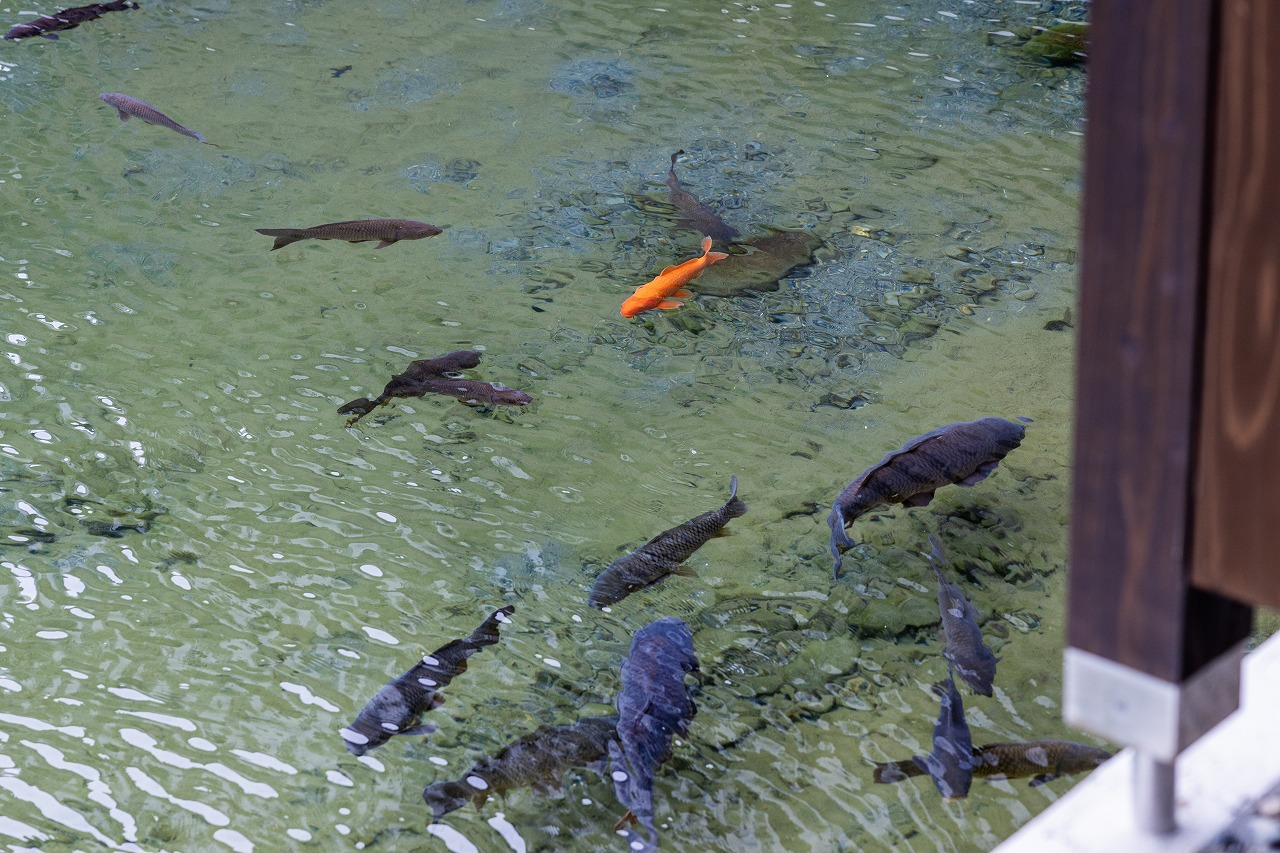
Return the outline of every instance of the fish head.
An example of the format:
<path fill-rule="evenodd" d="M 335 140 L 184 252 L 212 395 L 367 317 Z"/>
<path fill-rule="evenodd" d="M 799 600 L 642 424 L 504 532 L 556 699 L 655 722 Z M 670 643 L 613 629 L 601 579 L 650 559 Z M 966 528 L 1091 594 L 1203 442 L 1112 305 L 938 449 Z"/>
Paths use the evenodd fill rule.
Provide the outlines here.
<path fill-rule="evenodd" d="M 621 307 L 620 312 L 622 316 L 629 318 L 648 310 L 651 310 L 657 307 L 658 303 L 662 301 L 662 297 L 651 297 L 634 294 L 625 300 Z"/>
<path fill-rule="evenodd" d="M 394 239 L 399 240 L 417 239 L 441 234 L 443 229 L 423 222 L 404 220 L 394 230 Z"/>

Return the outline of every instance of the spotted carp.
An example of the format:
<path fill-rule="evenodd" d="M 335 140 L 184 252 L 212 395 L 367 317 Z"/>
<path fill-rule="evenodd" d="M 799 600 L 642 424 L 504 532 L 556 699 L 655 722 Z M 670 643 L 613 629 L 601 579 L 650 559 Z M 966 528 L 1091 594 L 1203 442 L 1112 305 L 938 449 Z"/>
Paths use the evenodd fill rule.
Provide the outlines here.
<path fill-rule="evenodd" d="M 1046 739 L 1019 743 L 996 743 L 973 748 L 973 776 L 989 778 L 1016 778 L 1031 777 L 1030 786 L 1039 786 L 1060 777 L 1093 770 L 1113 755 L 1102 748 L 1069 741 Z M 926 773 L 923 755 L 906 760 L 877 763 L 873 776 L 875 783 L 894 783 Z"/>
<path fill-rule="evenodd" d="M 517 788 L 532 787 L 537 794 L 559 793 L 564 773 L 574 768 L 598 764 L 602 770 L 609 743 L 615 735 L 618 716 L 586 717 L 571 725 L 559 726 L 545 725 L 507 745 L 494 755 L 475 764 L 457 780 L 434 783 L 423 789 L 424 800 L 432 807 L 434 821 L 472 801 L 479 807 L 492 794 L 500 795 Z"/>
<path fill-rule="evenodd" d="M 661 532 L 632 552 L 616 560 L 598 576 L 589 597 L 590 606 L 600 608 L 617 603 L 634 591 L 657 584 L 673 574 L 692 576 L 694 571 L 681 565 L 709 539 L 721 534 L 722 530 L 731 519 L 744 515 L 748 508 L 737 496 L 737 479 L 735 475 L 730 480 L 731 490 L 729 499 L 722 507 L 702 514 L 677 526 Z"/>
<path fill-rule="evenodd" d="M 831 530 L 830 550 L 834 558 L 834 573 L 838 580 L 842 561 L 842 551 L 857 544 L 844 531 L 854 520 L 879 505 L 900 503 L 908 507 L 925 506 L 933 499 L 936 489 L 949 484 L 972 486 L 988 477 L 1007 454 L 1019 446 L 1025 434 L 1026 425 L 996 417 L 988 417 L 975 421 L 949 424 L 912 439 L 860 474 L 836 499 L 828 519 Z"/>
<path fill-rule="evenodd" d="M 461 371 L 477 366 L 482 354 L 476 351 L 456 351 L 434 359 L 426 359 L 413 361 L 404 372 L 394 375 L 376 399 L 360 398 L 350 401 L 338 409 L 338 413 L 352 415 L 346 426 L 351 426 L 378 406 L 385 405 L 393 398 L 440 394 L 454 397 L 464 404 L 489 406 L 510 405 L 525 405 L 533 401 L 533 397 L 520 391 L 497 384 L 462 378 Z"/>
<path fill-rule="evenodd" d="M 396 735 L 430 734 L 437 728 L 430 724 L 418 725 L 422 714 L 441 705 L 445 699 L 438 693 L 455 677 L 467 669 L 467 659 L 484 647 L 499 642 L 499 623 L 509 623 L 514 607 L 509 605 L 492 612 L 468 638 L 454 640 L 427 655 L 415 666 L 381 688 L 363 708 L 351 724 L 340 730 L 348 751 L 358 757 L 381 745 Z"/>
<path fill-rule="evenodd" d="M 401 240 L 414 240 L 441 234 L 442 229 L 424 222 L 404 219 L 369 219 L 337 222 L 306 228 L 257 228 L 257 233 L 275 237 L 272 251 L 305 239 L 340 240 L 354 243 L 379 240 L 375 249 L 385 248 Z"/>
<path fill-rule="evenodd" d="M 656 769 L 672 755 L 672 738 L 685 736 L 697 710 L 685 681 L 686 673 L 699 671 L 699 665 L 692 646 L 692 636 L 686 623 L 674 617 L 665 617 L 652 622 L 635 632 L 628 657 L 621 669 L 621 684 L 616 702 L 618 713 L 617 738 L 609 742 L 610 770 L 617 798 L 628 810 L 615 828 L 638 821 L 647 837 L 630 841 L 632 851 L 649 851 L 657 849 L 657 835 L 654 823 L 653 788 Z"/>
<path fill-rule="evenodd" d="M 53 32 L 75 28 L 85 22 L 93 20 L 110 11 L 136 10 L 140 6 L 135 2 L 126 2 L 126 0 L 114 0 L 114 2 L 101 3 L 62 10 L 51 15 L 42 16 L 32 21 L 14 26 L 3 37 L 8 40 L 17 40 L 23 38 L 38 36 L 53 40 L 60 38 Z"/>
<path fill-rule="evenodd" d="M 948 582 L 940 569 L 947 562 L 941 543 L 935 536 L 929 536 L 932 547 L 930 562 L 939 582 L 938 600 L 945 640 L 944 655 L 960 676 L 976 693 L 986 696 L 993 696 L 992 686 L 998 659 L 984 641 L 978 622 L 978 613 L 957 585 Z"/>
<path fill-rule="evenodd" d="M 127 122 L 132 116 L 152 125 L 164 127 L 208 145 L 218 146 L 207 142 L 204 136 L 178 123 L 152 105 L 122 93 L 102 93 L 99 98 L 117 110 L 120 119 Z"/>
<path fill-rule="evenodd" d="M 665 183 L 670 191 L 670 202 L 678 210 L 680 223 L 693 230 L 723 242 L 732 242 L 738 239 L 739 231 L 725 222 L 718 215 L 684 187 L 675 173 L 674 169 L 678 156 L 685 152 L 681 150 L 671 154 L 669 171 Z"/>

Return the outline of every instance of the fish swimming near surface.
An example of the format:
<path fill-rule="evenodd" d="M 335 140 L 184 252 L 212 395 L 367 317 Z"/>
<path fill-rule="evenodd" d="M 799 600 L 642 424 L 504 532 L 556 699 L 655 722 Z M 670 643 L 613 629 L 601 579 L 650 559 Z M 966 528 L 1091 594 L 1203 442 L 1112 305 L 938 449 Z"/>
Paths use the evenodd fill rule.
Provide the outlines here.
<path fill-rule="evenodd" d="M 602 773 L 609 743 L 615 736 L 618 716 L 586 717 L 571 725 L 559 726 L 545 725 L 502 748 L 498 753 L 475 764 L 457 780 L 434 783 L 423 789 L 424 800 L 432 807 L 434 821 L 472 801 L 479 807 L 489 796 L 524 787 L 532 787 L 537 794 L 559 794 L 564 773 L 578 767 L 594 767 Z"/>
<path fill-rule="evenodd" d="M 205 140 L 204 136 L 178 123 L 152 105 L 122 93 L 102 93 L 99 98 L 117 110 L 120 119 L 125 122 L 134 116 L 147 123 L 164 127 L 208 145 L 218 146 Z"/>
<path fill-rule="evenodd" d="M 114 0 L 114 2 L 100 3 L 66 9 L 50 15 L 42 16 L 32 21 L 12 27 L 3 38 L 10 40 L 39 36 L 53 40 L 60 38 L 53 32 L 75 28 L 85 22 L 93 20 L 110 11 L 136 10 L 140 6 L 135 2 L 126 2 L 126 0 Z"/>
<path fill-rule="evenodd" d="M 427 655 L 411 669 L 382 687 L 363 708 L 352 723 L 339 731 L 350 753 L 360 756 L 381 745 L 396 735 L 430 734 L 437 728 L 430 724 L 418 725 L 422 714 L 441 705 L 444 700 L 438 693 L 455 677 L 467 669 L 467 658 L 484 648 L 500 641 L 498 624 L 509 623 L 514 607 L 509 605 L 492 612 L 468 638 L 454 640 Z"/>
<path fill-rule="evenodd" d="M 665 617 L 652 622 L 635 632 L 628 657 L 621 669 L 621 684 L 616 702 L 618 713 L 617 738 L 609 743 L 610 769 L 617 798 L 629 810 L 614 828 L 637 822 L 644 828 L 647 838 L 631 840 L 631 850 L 650 851 L 657 848 L 657 833 L 654 823 L 653 788 L 656 769 L 672 755 L 672 738 L 685 736 L 697 710 L 685 680 L 686 673 L 697 672 L 699 668 L 688 625 L 676 617 Z"/>
<path fill-rule="evenodd" d="M 921 757 L 921 768 L 931 776 L 938 791 L 947 800 L 962 799 L 968 795 L 974 768 L 971 734 L 965 718 L 962 700 L 953 678 L 949 675 L 945 682 L 933 689 L 940 695 L 940 711 L 933 730 L 933 750 L 930 755 Z"/>
<path fill-rule="evenodd" d="M 387 403 L 395 397 L 409 397 L 437 394 L 451 396 L 465 404 L 474 406 L 525 405 L 533 401 L 533 397 L 520 391 L 497 384 L 462 378 L 461 371 L 477 366 L 482 354 L 476 351 L 455 351 L 434 359 L 415 360 L 403 373 L 394 375 L 377 398 L 372 400 L 362 397 L 347 403 L 338 409 L 338 414 L 351 414 L 346 426 L 351 426 L 374 409 Z"/>
<path fill-rule="evenodd" d="M 993 696 L 992 684 L 996 671 L 998 659 L 984 640 L 978 624 L 978 613 L 957 585 L 948 582 L 940 569 L 947 562 L 941 543 L 935 536 L 930 535 L 932 550 L 930 562 L 939 582 L 938 600 L 945 640 L 943 654 L 963 680 L 979 695 Z"/>
<path fill-rule="evenodd" d="M 1039 786 L 1060 777 L 1090 771 L 1112 757 L 1112 753 L 1097 747 L 1069 741 L 1046 739 L 1019 743 L 998 743 L 973 747 L 972 775 L 976 777 L 1000 779 L 1031 777 L 1030 786 Z M 877 763 L 873 776 L 876 783 L 893 783 L 927 773 L 924 756 L 916 756 L 907 760 Z"/>
<path fill-rule="evenodd" d="M 735 242 L 739 236 L 738 230 L 728 224 L 682 185 L 674 170 L 677 157 L 685 152 L 681 150 L 671 155 L 669 172 L 665 184 L 669 188 L 671 204 L 677 209 L 680 222 L 689 228 L 723 242 Z"/>
<path fill-rule="evenodd" d="M 897 503 L 910 507 L 925 506 L 933 499 L 936 489 L 949 484 L 972 486 L 987 478 L 1007 454 L 1019 446 L 1025 434 L 1026 425 L 996 417 L 988 417 L 975 421 L 949 424 L 912 439 L 860 474 L 835 500 L 828 521 L 831 531 L 830 549 L 835 561 L 834 574 L 838 580 L 842 561 L 842 551 L 857 544 L 844 531 L 854 520 L 879 505 Z"/>
<path fill-rule="evenodd" d="M 664 269 L 651 281 L 639 287 L 621 306 L 621 314 L 625 317 L 631 317 L 648 310 L 655 309 L 668 310 L 680 307 L 683 303 L 676 300 L 692 298 L 693 294 L 684 287 L 712 264 L 729 256 L 725 252 L 711 252 L 712 238 L 708 236 L 702 239 L 703 254 L 698 257 Z"/>
<path fill-rule="evenodd" d="M 413 240 L 437 235 L 443 232 L 441 228 L 419 221 L 403 219 L 370 219 L 337 222 L 306 228 L 257 228 L 257 233 L 275 237 L 272 251 L 304 239 L 339 240 L 355 243 L 379 240 L 375 249 L 381 249 L 403 240 Z"/>
<path fill-rule="evenodd" d="M 661 532 L 632 552 L 616 560 L 598 576 L 589 597 L 590 606 L 600 608 L 619 602 L 634 591 L 657 584 L 673 574 L 692 576 L 695 572 L 681 565 L 708 540 L 722 533 L 723 528 L 732 519 L 744 515 L 749 507 L 737 497 L 737 478 L 732 476 L 729 499 L 722 507 L 702 514 L 673 528 Z"/>

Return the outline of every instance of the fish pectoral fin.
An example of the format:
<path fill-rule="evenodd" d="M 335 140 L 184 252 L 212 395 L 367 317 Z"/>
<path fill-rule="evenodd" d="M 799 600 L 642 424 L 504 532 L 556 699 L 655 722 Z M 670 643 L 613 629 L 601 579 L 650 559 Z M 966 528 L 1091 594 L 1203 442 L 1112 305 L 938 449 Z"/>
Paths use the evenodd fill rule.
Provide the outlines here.
<path fill-rule="evenodd" d="M 638 820 L 631 810 L 628 810 L 618 821 L 613 827 L 613 831 L 615 832 L 619 831 L 622 827 L 636 823 Z"/>
<path fill-rule="evenodd" d="M 694 297 L 694 295 L 691 291 L 681 288 L 674 291 L 670 296 L 681 299 L 689 299 Z"/>
<path fill-rule="evenodd" d="M 404 735 L 428 735 L 437 731 L 438 727 L 432 724 L 420 724 L 397 732 L 397 734 Z"/>
<path fill-rule="evenodd" d="M 928 505 L 935 496 L 935 491 L 931 491 L 918 493 L 906 499 L 902 502 L 904 507 L 922 507 Z"/>
<path fill-rule="evenodd" d="M 40 36 L 46 38 L 50 40 L 59 40 L 59 36 L 55 34 L 49 33 L 40 33 Z"/>
<path fill-rule="evenodd" d="M 999 463 L 994 461 L 985 463 L 979 466 L 973 473 L 959 481 L 957 485 L 966 486 L 972 486 L 986 479 L 989 475 L 995 471 Z"/>
<path fill-rule="evenodd" d="M 386 239 L 381 241 L 375 246 L 375 250 L 384 248 L 394 244 L 397 241 L 393 239 Z"/>
<path fill-rule="evenodd" d="M 1040 786 L 1056 779 L 1058 774 L 1041 774 L 1032 778 L 1029 783 L 1029 786 L 1034 787 Z"/>
<path fill-rule="evenodd" d="M 127 121 L 131 119 L 131 115 L 122 110 L 118 110 L 118 114 L 121 121 Z"/>
<path fill-rule="evenodd" d="M 673 299 L 662 299 L 655 307 L 662 310 L 669 310 L 678 308 L 683 306 L 683 303 Z"/>
<path fill-rule="evenodd" d="M 673 570 L 672 574 L 684 577 L 698 577 L 696 571 L 689 567 L 684 565 L 682 565 Z"/>

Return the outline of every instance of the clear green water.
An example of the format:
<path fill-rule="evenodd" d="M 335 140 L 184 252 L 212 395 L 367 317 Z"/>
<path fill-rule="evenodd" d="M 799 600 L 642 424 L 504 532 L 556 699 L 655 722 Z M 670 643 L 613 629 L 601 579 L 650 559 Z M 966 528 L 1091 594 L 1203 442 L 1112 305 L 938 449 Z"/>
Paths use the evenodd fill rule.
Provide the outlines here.
<path fill-rule="evenodd" d="M 632 631 L 662 614 L 688 620 L 705 675 L 690 736 L 660 773 L 655 797 L 663 847 L 672 850 L 990 849 L 1071 785 L 976 781 L 967 801 L 943 804 L 927 780 L 874 786 L 870 763 L 927 750 L 937 703 L 928 686 L 944 676 L 926 535 L 942 532 L 1002 661 L 994 699 L 964 695 L 975 742 L 1067 735 L 1058 714 L 1073 332 L 1062 323 L 1073 297 L 1083 72 L 1032 63 L 999 31 L 1083 16 L 1085 3 L 965 2 L 650 5 L 479 0 L 454 3 L 207 3 L 113 13 L 61 36 L 0 45 L 0 335 L 0 578 L 0 839 L 8 850 L 626 849 L 610 784 L 588 771 L 570 776 L 560 801 L 522 790 L 429 827 L 420 792 L 539 725 L 609 711 Z M 845 578 L 832 582 L 824 508 L 865 467 L 918 432 L 989 414 L 1035 418 L 1026 441 L 986 484 L 859 520 Z M 622 319 L 620 301 L 663 266 L 693 255 L 700 236 L 675 225 L 663 183 L 671 151 L 683 148 L 681 180 L 749 238 L 771 229 L 807 230 L 822 241 L 815 265 L 771 292 L 697 298 L 676 311 Z M 515 623 L 448 688 L 431 740 L 399 738 L 357 761 L 336 734 L 381 685 L 506 602 L 516 604 Z M 600 614 L 585 605 L 595 572 L 658 531 L 723 503 L 733 474 L 751 511 L 689 561 L 698 578 L 676 578 Z M 486 351 L 474 375 L 533 393 L 529 409 L 491 414 L 439 398 L 400 400 L 348 431 L 338 405 L 376 392 L 410 360 L 463 348 Z M 309 241 L 273 253 L 254 229 L 368 217 L 409 217 L 448 227 L 442 236 L 387 248 Z M 122 125 L 97 94 L 119 90 L 155 105 L 221 148 L 134 121 Z M 144 533 L 92 536 L 83 520 L 136 522 L 157 513 Z M 6 27 L 34 16 L 9 6 Z"/>

